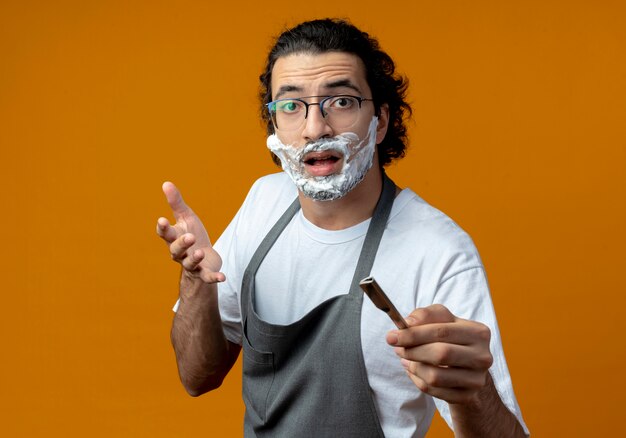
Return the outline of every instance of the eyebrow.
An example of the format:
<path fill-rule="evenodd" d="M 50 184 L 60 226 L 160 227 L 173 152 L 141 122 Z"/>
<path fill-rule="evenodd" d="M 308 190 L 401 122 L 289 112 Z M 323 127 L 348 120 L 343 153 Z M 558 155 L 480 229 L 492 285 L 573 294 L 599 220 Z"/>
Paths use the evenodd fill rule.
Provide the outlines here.
<path fill-rule="evenodd" d="M 302 88 L 297 86 L 291 85 L 284 85 L 279 88 L 279 89 L 274 99 L 276 100 L 280 98 L 283 95 L 288 92 L 295 92 L 302 91 Z"/>
<path fill-rule="evenodd" d="M 324 85 L 324 88 L 331 88 L 329 89 L 338 88 L 349 88 L 359 93 L 360 94 L 362 94 L 361 90 L 354 84 L 348 79 L 342 79 L 335 81 Z"/>
<path fill-rule="evenodd" d="M 362 94 L 361 90 L 354 84 L 348 79 L 341 79 L 323 85 L 323 88 L 331 89 L 340 88 L 349 88 L 355 91 L 360 94 Z M 282 85 L 279 89 L 274 98 L 276 101 L 283 95 L 289 92 L 300 92 L 304 89 L 301 87 L 293 85 Z"/>

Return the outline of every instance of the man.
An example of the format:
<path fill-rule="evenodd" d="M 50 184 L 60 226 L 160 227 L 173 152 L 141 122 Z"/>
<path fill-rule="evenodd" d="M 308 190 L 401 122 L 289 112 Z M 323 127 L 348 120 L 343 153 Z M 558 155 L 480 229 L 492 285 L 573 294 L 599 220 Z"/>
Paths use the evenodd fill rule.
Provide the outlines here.
<path fill-rule="evenodd" d="M 246 407 L 245 436 L 359 436 L 423 436 L 427 431 L 436 405 L 458 436 L 524 436 L 526 432 L 511 386 L 482 264 L 470 238 L 451 221 L 408 189 L 398 189 L 384 173 L 383 166 L 404 154 L 406 135 L 403 117 L 410 109 L 403 99 L 407 82 L 395 75 L 393 61 L 379 48 L 377 42 L 347 22 L 336 20 L 307 21 L 281 34 L 269 55 L 265 72 L 261 75 L 263 108 L 268 124 L 268 146 L 285 171 L 259 179 L 231 223 L 213 248 L 201 221 L 186 204 L 171 182 L 162 186 L 177 222 L 173 226 L 164 218 L 158 219 L 157 232 L 167 242 L 173 259 L 182 265 L 179 301 L 171 332 L 182 384 L 194 397 L 219 386 L 243 348 L 243 394 Z M 372 274 L 406 318 L 409 328 L 395 331 L 388 317 L 364 298 L 358 286 L 359 279 Z"/>

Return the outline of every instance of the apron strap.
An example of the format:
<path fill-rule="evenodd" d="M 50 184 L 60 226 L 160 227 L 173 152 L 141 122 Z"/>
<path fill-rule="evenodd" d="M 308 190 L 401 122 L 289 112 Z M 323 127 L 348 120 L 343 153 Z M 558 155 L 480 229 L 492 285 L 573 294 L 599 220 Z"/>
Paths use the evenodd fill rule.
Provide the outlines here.
<path fill-rule="evenodd" d="M 253 286 L 256 273 L 260 265 L 277 239 L 296 213 L 301 207 L 297 197 L 274 225 L 262 241 L 251 259 L 244 273 L 242 284 L 242 289 L 246 287 Z M 249 300 L 241 299 L 242 315 L 248 315 L 248 304 Z M 245 295 L 242 292 L 241 297 Z"/>
<path fill-rule="evenodd" d="M 359 258 L 350 289 L 350 295 L 359 294 L 361 291 L 358 285 L 360 280 L 368 276 L 372 268 L 382 235 L 394 201 L 396 187 L 392 180 L 387 176 L 382 168 L 383 188 L 372 217 Z M 258 268 L 281 233 L 301 207 L 297 197 L 270 230 L 260 244 L 250 261 L 242 279 L 242 287 L 253 287 L 256 273 Z M 248 315 L 249 300 L 241 299 L 242 315 Z"/>
<path fill-rule="evenodd" d="M 377 204 L 368 229 L 351 284 L 350 290 L 350 294 L 363 294 L 358 284 L 361 280 L 369 275 L 375 259 L 377 251 L 391 211 L 395 197 L 396 186 L 383 170 L 383 185 L 382 192 Z"/>

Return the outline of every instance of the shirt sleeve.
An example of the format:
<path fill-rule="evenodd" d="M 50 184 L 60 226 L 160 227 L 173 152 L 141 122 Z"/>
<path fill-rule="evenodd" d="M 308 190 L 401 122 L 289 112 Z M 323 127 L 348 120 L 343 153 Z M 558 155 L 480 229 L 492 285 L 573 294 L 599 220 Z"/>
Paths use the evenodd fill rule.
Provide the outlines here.
<path fill-rule="evenodd" d="M 491 331 L 490 349 L 494 360 L 493 364 L 489 370 L 497 390 L 505 406 L 515 415 L 527 434 L 528 430 L 522 417 L 520 409 L 513 390 L 512 383 L 504 353 L 494 308 L 491 298 L 484 269 L 480 266 L 463 270 L 443 280 L 437 291 L 435 302 L 444 305 L 456 316 L 461 318 L 480 322 L 488 326 Z M 437 409 L 452 430 L 453 428 L 449 405 L 446 401 L 434 398 Z"/>

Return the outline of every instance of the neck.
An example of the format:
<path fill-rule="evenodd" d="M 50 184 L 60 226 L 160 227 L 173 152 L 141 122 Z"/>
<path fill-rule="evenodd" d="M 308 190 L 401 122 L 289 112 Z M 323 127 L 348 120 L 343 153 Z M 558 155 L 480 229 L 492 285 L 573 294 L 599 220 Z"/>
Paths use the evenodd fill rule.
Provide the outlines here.
<path fill-rule="evenodd" d="M 338 230 L 348 228 L 372 217 L 376 205 L 382 191 L 382 172 L 378 166 L 373 166 L 365 177 L 358 185 L 342 198 L 331 201 L 317 201 L 306 197 L 299 191 L 299 197 L 303 214 L 305 218 L 318 227 L 330 230 Z"/>

